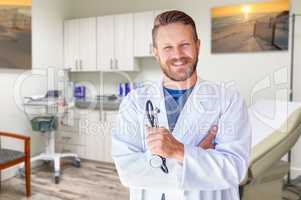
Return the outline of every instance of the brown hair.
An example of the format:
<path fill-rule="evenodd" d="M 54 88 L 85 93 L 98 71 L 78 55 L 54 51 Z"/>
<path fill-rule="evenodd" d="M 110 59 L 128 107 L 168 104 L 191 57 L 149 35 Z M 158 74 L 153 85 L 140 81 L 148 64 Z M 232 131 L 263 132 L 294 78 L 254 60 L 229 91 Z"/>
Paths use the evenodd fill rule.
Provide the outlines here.
<path fill-rule="evenodd" d="M 161 26 L 163 26 L 174 23 L 181 23 L 185 25 L 189 25 L 192 26 L 194 34 L 194 39 L 198 41 L 198 37 L 194 20 L 188 15 L 185 13 L 181 11 L 175 10 L 170 10 L 172 11 L 167 11 L 162 13 L 157 16 L 156 17 L 154 21 L 154 25 L 152 30 L 152 34 L 153 46 L 156 47 L 156 37 L 158 29 Z"/>

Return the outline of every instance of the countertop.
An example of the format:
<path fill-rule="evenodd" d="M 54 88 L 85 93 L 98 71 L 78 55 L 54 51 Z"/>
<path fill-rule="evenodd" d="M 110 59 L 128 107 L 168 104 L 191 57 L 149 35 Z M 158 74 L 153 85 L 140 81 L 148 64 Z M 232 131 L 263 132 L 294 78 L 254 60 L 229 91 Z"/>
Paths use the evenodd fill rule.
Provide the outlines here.
<path fill-rule="evenodd" d="M 98 100 L 94 99 L 81 99 L 75 101 L 75 106 L 76 108 L 85 109 L 99 110 L 100 109 L 106 111 L 118 111 L 119 109 L 120 104 L 122 100 L 120 99 L 113 100 L 107 101 Z"/>

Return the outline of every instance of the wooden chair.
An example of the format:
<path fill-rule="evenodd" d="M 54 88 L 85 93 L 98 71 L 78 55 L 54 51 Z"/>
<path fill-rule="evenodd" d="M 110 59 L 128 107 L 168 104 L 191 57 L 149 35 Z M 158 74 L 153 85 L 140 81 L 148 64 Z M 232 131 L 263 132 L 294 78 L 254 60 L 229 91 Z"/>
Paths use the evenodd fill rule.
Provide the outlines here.
<path fill-rule="evenodd" d="M 16 150 L 5 149 L 0 147 L 0 176 L 1 174 L 1 170 L 14 166 L 20 163 L 25 162 L 25 173 L 26 191 L 26 195 L 27 197 L 31 196 L 30 174 L 30 137 L 13 133 L 1 132 L 0 131 L 0 136 L 14 138 L 14 139 L 23 140 L 24 144 L 24 152 L 14 151 Z M 1 175 L 0 177 L 0 190 L 1 188 Z"/>

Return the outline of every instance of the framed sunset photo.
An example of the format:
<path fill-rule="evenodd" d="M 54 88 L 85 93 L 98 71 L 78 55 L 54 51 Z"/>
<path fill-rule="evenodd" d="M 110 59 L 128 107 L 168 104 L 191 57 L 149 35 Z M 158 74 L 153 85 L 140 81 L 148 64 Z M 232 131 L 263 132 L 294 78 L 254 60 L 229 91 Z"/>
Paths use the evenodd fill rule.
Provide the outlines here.
<path fill-rule="evenodd" d="M 290 14 L 289 10 L 290 4 L 290 0 L 270 0 L 272 1 L 267 1 L 237 5 L 227 6 L 212 8 L 211 13 L 211 53 L 228 53 L 251 52 L 276 51 L 284 51 L 288 50 L 289 36 L 289 18 Z"/>

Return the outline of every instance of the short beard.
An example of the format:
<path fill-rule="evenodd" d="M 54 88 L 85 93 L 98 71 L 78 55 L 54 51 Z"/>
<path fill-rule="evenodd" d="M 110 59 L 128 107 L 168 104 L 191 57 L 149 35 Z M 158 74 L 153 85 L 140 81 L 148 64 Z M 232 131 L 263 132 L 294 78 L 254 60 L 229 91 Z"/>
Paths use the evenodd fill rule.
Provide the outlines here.
<path fill-rule="evenodd" d="M 194 73 L 196 71 L 198 60 L 198 58 L 196 58 L 196 61 L 190 65 L 186 71 L 185 76 L 181 77 L 177 77 L 177 74 L 173 74 L 169 69 L 169 65 L 171 65 L 175 62 L 180 61 L 185 63 L 191 61 L 192 59 L 187 57 L 183 57 L 179 59 L 173 59 L 166 64 L 168 65 L 164 66 L 164 65 L 160 63 L 161 67 L 161 68 L 163 72 L 170 80 L 178 82 L 185 81 L 191 77 Z"/>

